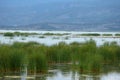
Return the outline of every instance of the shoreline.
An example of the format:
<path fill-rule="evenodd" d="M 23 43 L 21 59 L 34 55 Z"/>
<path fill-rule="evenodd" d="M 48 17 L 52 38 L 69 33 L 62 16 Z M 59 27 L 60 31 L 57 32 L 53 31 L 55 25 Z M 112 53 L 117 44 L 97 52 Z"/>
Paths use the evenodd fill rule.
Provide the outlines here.
<path fill-rule="evenodd" d="M 47 32 L 58 33 L 98 33 L 102 34 L 107 33 L 120 33 L 120 32 L 112 31 L 114 32 L 109 31 L 111 32 L 107 31 L 109 32 L 105 31 L 107 32 L 97 31 L 90 32 L 88 31 L 56 31 L 42 30 L 0 30 L 0 32 L 25 32 L 32 33 L 30 32 L 35 33 L 33 32 L 39 33 L 43 32 L 43 33 Z"/>

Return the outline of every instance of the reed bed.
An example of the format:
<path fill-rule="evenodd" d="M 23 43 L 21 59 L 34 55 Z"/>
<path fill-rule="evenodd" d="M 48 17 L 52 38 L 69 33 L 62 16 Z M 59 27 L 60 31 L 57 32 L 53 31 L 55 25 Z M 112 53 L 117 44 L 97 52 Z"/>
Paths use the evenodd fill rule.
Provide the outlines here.
<path fill-rule="evenodd" d="M 114 36 L 111 34 L 102 34 L 102 36 Z"/>
<path fill-rule="evenodd" d="M 100 36 L 100 34 L 96 33 L 87 33 L 83 34 L 80 34 L 80 36 Z"/>
<path fill-rule="evenodd" d="M 3 33 L 0 33 L 7 37 L 20 36 L 25 36 L 26 37 L 30 35 L 40 35 L 37 33 L 33 33 L 21 32 L 7 32 Z"/>
<path fill-rule="evenodd" d="M 49 65 L 52 64 L 64 63 L 64 64 L 68 63 L 72 63 L 72 65 L 77 67 L 76 69 L 81 72 L 84 73 L 89 72 L 93 73 L 92 72 L 96 73 L 97 72 L 101 72 L 103 69 L 104 65 L 110 65 L 120 66 L 119 61 L 120 63 L 120 46 L 115 42 L 109 43 L 107 42 L 100 46 L 96 46 L 96 45 L 95 41 L 91 40 L 84 43 L 79 43 L 75 42 L 70 44 L 66 44 L 65 42 L 60 42 L 59 44 L 51 45 L 53 46 L 48 46 L 34 42 L 24 43 L 16 42 L 13 44 L 12 45 L 0 44 L 0 71 L 1 73 L 6 72 L 20 72 L 22 67 L 27 67 L 29 73 L 43 73 L 47 72 Z"/>

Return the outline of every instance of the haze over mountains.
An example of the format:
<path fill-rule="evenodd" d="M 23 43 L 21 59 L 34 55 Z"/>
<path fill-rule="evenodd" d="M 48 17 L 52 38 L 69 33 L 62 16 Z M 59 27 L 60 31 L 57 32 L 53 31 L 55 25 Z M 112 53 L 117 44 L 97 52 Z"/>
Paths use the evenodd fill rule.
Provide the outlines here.
<path fill-rule="evenodd" d="M 88 31 L 120 31 L 120 0 L 0 0 L 0 29 L 17 29 L 42 30 L 69 30 Z"/>

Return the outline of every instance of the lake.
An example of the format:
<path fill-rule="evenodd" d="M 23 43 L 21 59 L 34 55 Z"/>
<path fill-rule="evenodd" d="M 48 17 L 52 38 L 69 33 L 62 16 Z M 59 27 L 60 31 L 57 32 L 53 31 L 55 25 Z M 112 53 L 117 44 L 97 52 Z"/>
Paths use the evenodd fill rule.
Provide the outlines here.
<path fill-rule="evenodd" d="M 0 33 L 13 32 L 29 33 L 37 33 L 40 35 L 30 35 L 26 37 L 27 36 L 20 36 L 8 37 L 1 35 L 0 36 L 0 42 L 4 44 L 11 44 L 15 42 L 32 42 L 30 41 L 36 42 L 47 45 L 51 45 L 58 44 L 60 42 L 65 42 L 69 44 L 70 43 L 74 42 L 78 42 L 82 43 L 87 41 L 91 39 L 95 40 L 97 45 L 99 45 L 97 46 L 101 45 L 106 42 L 113 42 L 113 41 L 118 43 L 119 45 L 120 43 L 120 37 L 115 37 L 115 34 L 119 34 L 119 32 L 74 32 L 70 31 L 72 32 L 66 31 L 29 31 L 13 30 L 0 30 Z M 64 35 L 60 36 L 56 35 L 44 35 L 44 38 L 40 38 L 41 35 L 42 37 L 44 33 L 51 33 L 58 34 L 69 33 L 69 35 Z M 100 34 L 100 36 L 77 36 L 80 34 L 91 34 L 93 33 Z M 102 34 L 112 34 L 112 36 L 102 36 Z"/>

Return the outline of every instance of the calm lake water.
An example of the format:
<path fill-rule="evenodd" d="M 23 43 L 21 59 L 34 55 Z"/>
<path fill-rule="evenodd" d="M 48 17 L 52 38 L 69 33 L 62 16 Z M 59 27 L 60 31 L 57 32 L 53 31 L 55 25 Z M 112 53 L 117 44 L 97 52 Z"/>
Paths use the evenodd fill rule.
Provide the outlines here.
<path fill-rule="evenodd" d="M 99 45 L 97 46 L 101 45 L 106 42 L 112 42 L 114 41 L 118 43 L 119 45 L 120 43 L 120 38 L 118 37 L 114 38 L 114 35 L 120 32 L 74 32 L 70 31 L 72 32 L 66 31 L 28 31 L 12 30 L 0 30 L 1 33 L 10 32 L 19 32 L 34 33 L 38 33 L 39 35 L 30 35 L 26 37 L 27 36 L 18 36 L 10 37 L 6 37 L 2 35 L 0 35 L 0 42 L 4 44 L 11 44 L 15 42 L 28 42 L 32 41 L 40 43 L 47 45 L 59 44 L 57 43 L 61 42 L 65 42 L 69 44 L 69 43 L 76 42 L 85 42 L 91 39 L 95 40 L 97 45 Z M 82 34 L 85 33 L 97 33 L 102 35 L 103 34 L 112 34 L 112 37 L 107 37 L 109 36 L 105 37 L 106 36 L 102 37 L 103 36 L 96 37 L 80 36 L 75 36 L 78 34 Z M 44 35 L 44 38 L 40 38 L 40 36 L 42 36 L 41 34 L 45 34 L 43 33 L 59 33 L 61 34 L 65 33 L 69 33 L 69 35 L 57 36 L 53 35 L 55 36 L 50 36 Z"/>
<path fill-rule="evenodd" d="M 69 65 L 65 65 L 61 64 L 63 65 L 57 65 L 50 67 L 47 74 L 39 74 L 29 75 L 29 74 L 25 72 L 20 75 L 22 76 L 18 75 L 16 76 L 20 76 L 19 78 L 15 77 L 17 78 L 13 77 L 16 75 L 10 75 L 6 74 L 6 76 L 10 76 L 11 77 L 7 77 L 5 78 L 0 80 L 120 80 L 120 72 L 117 72 L 120 70 L 111 69 L 110 68 L 108 72 L 108 70 L 103 72 L 103 73 L 94 74 L 94 75 L 89 73 L 83 74 L 76 70 L 72 70 L 70 66 Z"/>

